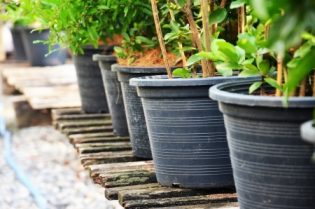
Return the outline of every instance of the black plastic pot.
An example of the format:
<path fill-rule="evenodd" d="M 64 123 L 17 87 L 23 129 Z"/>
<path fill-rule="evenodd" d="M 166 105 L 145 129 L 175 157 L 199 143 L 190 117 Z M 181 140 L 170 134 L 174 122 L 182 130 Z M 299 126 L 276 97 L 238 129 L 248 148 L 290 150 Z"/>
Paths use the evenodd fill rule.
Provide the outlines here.
<path fill-rule="evenodd" d="M 120 136 L 127 136 L 129 135 L 126 117 L 125 110 L 123 102 L 121 87 L 117 77 L 117 73 L 111 71 L 111 65 L 116 64 L 116 57 L 111 55 L 103 55 L 97 54 L 93 56 L 93 60 L 98 61 L 102 76 L 105 89 L 106 96 L 109 110 L 111 116 L 114 134 Z"/>
<path fill-rule="evenodd" d="M 78 80 L 79 90 L 81 101 L 81 106 L 83 111 L 87 113 L 108 113 L 108 109 L 104 87 L 100 70 L 98 63 L 93 61 L 92 56 L 95 54 L 103 53 L 103 49 L 95 49 L 91 47 L 86 47 L 83 54 L 75 55 L 73 56 Z"/>
<path fill-rule="evenodd" d="M 49 30 L 37 31 L 31 31 L 34 29 L 27 28 L 23 28 L 22 31 L 22 35 L 24 46 L 28 60 L 30 61 L 32 66 L 52 66 L 64 64 L 66 62 L 67 54 L 66 50 L 60 49 L 60 47 L 56 45 L 53 49 L 59 49 L 47 56 L 44 56 L 49 53 L 48 45 L 47 45 L 43 43 L 33 43 L 34 41 L 43 40 L 47 40 L 49 35 Z"/>
<path fill-rule="evenodd" d="M 314 122 L 315 121 L 311 120 L 307 122 L 302 124 L 301 129 L 301 135 L 304 140 L 315 145 L 315 129 Z"/>
<path fill-rule="evenodd" d="M 26 60 L 27 60 L 26 52 L 24 46 L 22 36 L 22 28 L 18 27 L 13 27 L 12 29 L 11 27 L 11 32 L 12 36 L 14 49 L 13 54 L 14 59 L 23 61 Z"/>
<path fill-rule="evenodd" d="M 165 186 L 171 186 L 173 185 L 186 188 L 204 188 L 225 187 L 234 185 L 230 160 L 222 114 L 220 112 L 216 101 L 209 100 L 208 95 L 208 88 L 218 83 L 234 80 L 242 79 L 237 77 L 222 77 L 191 79 L 169 79 L 165 76 L 153 76 L 151 77 L 137 78 L 131 79 L 130 84 L 137 86 L 138 94 L 142 99 L 143 106 L 148 129 L 153 158 L 158 182 Z"/>
<path fill-rule="evenodd" d="M 146 125 L 144 115 L 141 99 L 137 95 L 136 88 L 129 85 L 129 81 L 131 78 L 151 75 L 166 74 L 165 68 L 161 67 L 131 67 L 123 66 L 116 64 L 112 66 L 112 71 L 117 72 L 118 76 L 118 80 L 120 81 L 122 90 L 125 109 L 130 137 L 131 142 L 134 155 L 141 158 L 152 159 L 152 155 L 151 153 L 148 134 Z"/>
<path fill-rule="evenodd" d="M 308 209 L 315 208 L 315 165 L 311 163 L 311 158 L 313 150 L 313 146 L 308 143 L 302 141 L 300 134 L 300 125 L 312 117 L 312 111 L 315 104 L 315 97 L 290 97 L 288 109 L 283 107 L 283 98 L 279 98 L 266 96 L 253 96 L 247 94 L 250 83 L 236 82 L 216 85 L 210 89 L 210 97 L 215 100 L 219 100 L 219 106 L 224 115 L 224 117 L 234 176 L 239 201 L 241 209 Z"/>

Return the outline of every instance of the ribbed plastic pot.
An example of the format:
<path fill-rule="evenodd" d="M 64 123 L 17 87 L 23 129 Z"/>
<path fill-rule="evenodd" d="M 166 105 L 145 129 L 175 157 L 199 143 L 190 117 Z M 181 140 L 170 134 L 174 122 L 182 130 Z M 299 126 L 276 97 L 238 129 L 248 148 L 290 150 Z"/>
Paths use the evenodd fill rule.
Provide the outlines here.
<path fill-rule="evenodd" d="M 33 43 L 34 41 L 43 40 L 47 40 L 49 35 L 49 30 L 37 31 L 31 31 L 34 29 L 27 28 L 23 28 L 22 31 L 22 35 L 24 46 L 28 60 L 30 61 L 32 66 L 52 66 L 64 64 L 66 62 L 67 54 L 66 50 L 61 49 L 58 45 L 54 46 L 54 49 L 59 49 L 47 56 L 44 56 L 49 53 L 48 45 L 41 43 Z"/>
<path fill-rule="evenodd" d="M 315 129 L 314 122 L 315 121 L 311 120 L 310 121 L 303 123 L 301 127 L 301 135 L 304 140 L 315 145 Z"/>
<path fill-rule="evenodd" d="M 94 53 L 95 54 L 102 53 L 104 49 L 95 49 L 91 47 L 86 47 L 83 54 L 73 55 L 74 63 L 76 70 L 78 81 L 80 97 L 81 98 L 82 110 L 87 113 L 108 113 L 108 109 L 104 87 L 102 77 L 98 63 L 93 61 L 92 57 Z"/>
<path fill-rule="evenodd" d="M 117 73 L 111 71 L 111 65 L 116 64 L 116 57 L 111 55 L 104 55 L 96 54 L 92 56 L 94 61 L 98 61 L 102 76 L 105 89 L 106 96 L 109 110 L 111 116 L 114 134 L 118 136 L 127 136 L 129 135 L 126 117 L 122 94 L 120 83 L 118 80 Z"/>
<path fill-rule="evenodd" d="M 315 165 L 310 161 L 314 147 L 310 144 L 302 141 L 300 134 L 300 125 L 305 121 L 311 119 L 315 101 L 315 97 L 293 97 L 289 99 L 289 107 L 283 108 L 283 98 L 278 98 L 270 96 L 256 96 L 247 94 L 249 87 L 251 83 L 245 82 L 233 82 L 216 85 L 210 89 L 210 97 L 215 100 L 219 101 L 220 110 L 223 112 L 235 182 L 241 209 L 307 209 L 315 208 Z"/>
<path fill-rule="evenodd" d="M 209 87 L 218 83 L 241 79 L 237 77 L 223 77 L 188 79 L 169 79 L 165 76 L 154 76 L 150 77 L 136 78 L 130 80 L 131 85 L 137 86 L 138 95 L 141 97 L 148 129 L 154 164 L 158 182 L 162 185 L 167 186 L 177 186 L 185 188 L 211 188 L 233 186 L 233 178 L 222 113 L 221 115 L 216 101 L 209 100 L 208 93 Z"/>
<path fill-rule="evenodd" d="M 22 28 L 18 27 L 13 27 L 12 29 L 11 27 L 11 32 L 12 36 L 14 49 L 13 54 L 14 59 L 16 60 L 20 60 L 22 61 L 27 60 L 27 58 L 23 42 L 22 35 Z"/>
<path fill-rule="evenodd" d="M 153 75 L 166 74 L 166 69 L 162 67 L 131 67 L 123 66 L 116 64 L 112 66 L 112 71 L 117 72 L 118 76 L 118 80 L 120 81 L 123 95 L 123 99 L 126 112 L 127 121 L 130 138 L 132 146 L 133 153 L 136 157 L 148 159 L 152 159 L 152 157 L 147 129 L 141 100 L 138 96 L 136 91 L 136 87 L 128 85 L 131 78 Z"/>

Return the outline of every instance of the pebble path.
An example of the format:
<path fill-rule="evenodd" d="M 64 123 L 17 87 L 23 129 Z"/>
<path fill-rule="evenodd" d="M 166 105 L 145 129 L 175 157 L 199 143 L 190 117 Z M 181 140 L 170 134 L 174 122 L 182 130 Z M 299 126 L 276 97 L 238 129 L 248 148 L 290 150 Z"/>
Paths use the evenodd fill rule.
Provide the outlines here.
<path fill-rule="evenodd" d="M 22 168 L 33 184 L 38 188 L 42 195 L 47 201 L 48 206 L 47 209 L 112 209 L 119 208 L 113 203 L 104 199 L 104 189 L 99 187 L 91 182 L 87 172 L 82 167 L 79 162 L 78 158 L 72 146 L 68 143 L 66 138 L 51 127 L 32 127 L 19 130 L 13 135 L 12 144 L 12 150 L 15 160 Z M 0 209 L 39 209 L 30 195 L 28 190 L 17 180 L 14 173 L 6 163 L 3 156 L 4 150 L 3 140 L 0 138 Z"/>

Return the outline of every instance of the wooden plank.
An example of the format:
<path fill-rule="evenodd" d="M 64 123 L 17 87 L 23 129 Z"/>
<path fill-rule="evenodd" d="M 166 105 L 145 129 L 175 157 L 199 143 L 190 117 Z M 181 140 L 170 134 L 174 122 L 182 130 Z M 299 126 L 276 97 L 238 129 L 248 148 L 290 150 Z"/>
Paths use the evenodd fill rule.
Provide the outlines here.
<path fill-rule="evenodd" d="M 189 205 L 181 206 L 167 207 L 167 209 L 239 209 L 238 204 L 237 202 L 228 202 L 226 203 L 214 203 L 210 204 L 196 205 Z M 165 209 L 165 207 L 161 208 L 162 207 L 160 207 L 149 208 L 151 209 Z"/>
<path fill-rule="evenodd" d="M 155 199 L 148 199 L 132 200 L 124 202 L 122 206 L 126 209 L 144 208 L 161 207 L 181 206 L 186 205 L 195 205 L 206 204 L 210 205 L 216 203 L 223 203 L 236 202 L 237 198 L 235 193 L 230 193 L 232 194 L 215 194 L 198 196 L 184 197 L 167 198 Z"/>
<path fill-rule="evenodd" d="M 88 154 L 84 154 L 80 155 L 80 159 L 81 163 L 84 167 L 86 167 L 93 164 L 115 163 L 116 162 L 128 162 L 137 161 L 138 159 L 133 156 L 132 151 L 122 151 L 120 152 L 104 152 Z"/>
<path fill-rule="evenodd" d="M 75 141 L 85 139 L 99 137 L 114 137 L 116 136 L 112 133 L 105 132 L 101 132 L 99 133 L 93 133 L 77 134 L 73 134 L 68 136 L 68 137 L 70 140 L 71 141 Z"/>
<path fill-rule="evenodd" d="M 129 200 L 146 199 L 158 199 L 167 198 L 180 197 L 199 196 L 203 195 L 220 194 L 230 194 L 235 193 L 235 188 L 218 189 L 204 190 L 190 189 L 180 188 L 164 187 L 160 186 L 162 187 L 149 188 L 145 188 L 136 190 L 129 190 L 121 191 L 118 195 L 120 203 L 122 203 Z"/>
<path fill-rule="evenodd" d="M 118 151 L 124 151 L 131 150 L 131 147 L 130 142 L 125 142 L 119 143 L 119 142 L 117 143 L 105 143 L 85 144 L 75 144 L 76 149 L 77 147 L 78 152 L 80 155 L 90 153 L 108 152 L 111 151 L 113 152 Z"/>
<path fill-rule="evenodd" d="M 99 126 L 90 126 L 86 127 L 72 128 L 63 128 L 62 133 L 66 134 L 67 135 L 79 134 L 86 133 L 93 133 L 106 132 L 110 132 L 110 134 L 113 130 L 113 127 L 110 125 L 101 125 Z"/>
<path fill-rule="evenodd" d="M 77 138 L 72 140 L 72 143 L 75 144 L 92 143 L 96 143 L 101 142 L 99 143 L 112 142 L 128 142 L 130 141 L 129 137 L 122 137 L 114 136 L 110 136 L 108 137 L 98 137 L 82 138 Z"/>
<path fill-rule="evenodd" d="M 105 118 L 95 119 L 80 119 L 72 120 L 66 119 L 68 120 L 63 120 L 63 119 L 58 121 L 57 124 L 57 128 L 61 130 L 62 130 L 65 128 L 78 128 L 83 127 L 81 128 L 93 126 L 112 125 L 112 121 L 111 120 L 104 117 Z"/>
<path fill-rule="evenodd" d="M 150 184 L 144 184 L 128 186 L 116 187 L 110 188 L 106 188 L 105 191 L 105 197 L 110 200 L 117 200 L 118 198 L 118 193 L 122 192 L 123 191 L 129 191 L 141 189 L 147 189 L 159 187 L 161 186 L 157 183 L 152 183 Z"/>
<path fill-rule="evenodd" d="M 119 172 L 123 170 L 127 171 L 138 170 L 152 170 L 153 168 L 153 161 L 138 161 L 136 162 L 117 163 L 105 164 L 95 165 L 91 165 L 87 167 L 90 172 L 90 174 L 92 177 L 100 174 L 105 174 L 109 172 Z"/>

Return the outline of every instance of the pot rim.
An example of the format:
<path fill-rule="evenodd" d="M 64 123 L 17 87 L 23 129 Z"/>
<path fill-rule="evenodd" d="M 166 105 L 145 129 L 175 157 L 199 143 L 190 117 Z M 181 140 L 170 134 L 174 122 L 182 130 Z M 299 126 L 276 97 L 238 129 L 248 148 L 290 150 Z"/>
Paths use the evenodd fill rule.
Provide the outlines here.
<path fill-rule="evenodd" d="M 256 107 L 254 106 L 261 107 L 270 107 L 285 108 L 284 104 L 285 98 L 283 97 L 262 96 L 256 95 L 250 95 L 232 92 L 228 92 L 227 89 L 236 89 L 239 87 L 249 86 L 252 83 L 248 81 L 240 81 L 236 82 L 232 82 L 222 83 L 214 86 L 209 89 L 209 95 L 211 99 L 216 100 L 223 103 L 233 104 L 247 106 Z M 315 97 L 307 96 L 305 97 L 290 97 L 288 100 L 288 108 L 311 108 L 315 107 Z"/>
<path fill-rule="evenodd" d="M 152 76 L 147 76 L 135 78 L 130 79 L 130 84 L 131 86 L 144 87 L 175 87 L 180 86 L 178 87 L 191 86 L 207 86 L 229 81 L 242 79 L 251 80 L 257 80 L 257 77 L 242 78 L 242 77 L 235 76 L 225 77 L 221 76 L 204 78 L 181 78 L 177 77 L 173 79 L 168 79 L 167 75 L 156 75 Z"/>
<path fill-rule="evenodd" d="M 311 143 L 315 143 L 315 127 L 313 127 L 314 121 L 312 120 L 306 122 L 301 125 L 301 137 L 306 141 Z"/>
<path fill-rule="evenodd" d="M 112 62 L 116 62 L 117 60 L 116 56 L 112 55 L 96 54 L 94 54 L 92 58 L 94 62 L 95 61 L 101 61 Z"/>
<path fill-rule="evenodd" d="M 124 66 L 119 64 L 115 64 L 113 65 L 112 66 L 112 71 L 117 72 L 125 73 L 140 74 L 153 74 L 162 73 L 166 74 L 166 68 L 162 66 Z"/>

